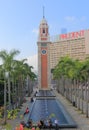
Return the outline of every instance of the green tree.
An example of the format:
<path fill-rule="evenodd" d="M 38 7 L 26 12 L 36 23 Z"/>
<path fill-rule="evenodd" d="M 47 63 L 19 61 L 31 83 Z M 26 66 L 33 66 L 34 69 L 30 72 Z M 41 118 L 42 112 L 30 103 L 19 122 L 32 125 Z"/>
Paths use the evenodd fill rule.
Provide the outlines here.
<path fill-rule="evenodd" d="M 3 50 L 1 51 L 0 52 L 0 57 L 2 61 L 2 67 L 5 72 L 8 72 L 8 99 L 9 105 L 9 109 L 11 109 L 11 94 L 10 90 L 11 88 L 10 84 L 11 72 L 12 72 L 15 61 L 14 59 L 16 55 L 18 55 L 20 52 L 17 50 L 12 50 L 9 52 L 5 51 L 7 50 Z M 5 75 L 5 74 L 4 73 L 4 75 Z"/>

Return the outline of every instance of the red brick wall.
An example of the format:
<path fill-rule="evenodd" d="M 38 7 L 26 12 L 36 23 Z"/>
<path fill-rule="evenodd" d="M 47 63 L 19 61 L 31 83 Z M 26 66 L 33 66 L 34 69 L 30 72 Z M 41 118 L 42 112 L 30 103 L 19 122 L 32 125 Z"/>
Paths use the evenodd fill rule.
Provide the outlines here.
<path fill-rule="evenodd" d="M 46 38 L 41 38 L 41 40 L 46 41 L 47 40 L 47 36 Z"/>
<path fill-rule="evenodd" d="M 43 55 L 42 53 L 41 58 L 41 87 L 44 88 L 48 88 L 48 84 L 47 79 L 48 78 L 47 75 L 47 54 Z"/>

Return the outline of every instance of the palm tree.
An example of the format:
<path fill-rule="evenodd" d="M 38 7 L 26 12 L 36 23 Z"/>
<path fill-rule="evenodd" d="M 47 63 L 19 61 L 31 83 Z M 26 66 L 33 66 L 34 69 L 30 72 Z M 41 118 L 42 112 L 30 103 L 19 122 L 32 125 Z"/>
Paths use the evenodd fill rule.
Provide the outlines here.
<path fill-rule="evenodd" d="M 9 109 L 11 109 L 11 97 L 10 88 L 11 90 L 10 81 L 11 71 L 12 71 L 14 64 L 14 58 L 17 54 L 21 53 L 17 50 L 12 50 L 9 52 L 5 51 L 7 50 L 3 50 L 1 51 L 0 52 L 0 57 L 2 61 L 3 65 L 2 63 L 2 66 L 6 73 L 7 71 L 8 73 L 8 99 L 9 105 Z"/>
<path fill-rule="evenodd" d="M 88 106 L 89 96 L 88 98 L 89 92 L 89 59 L 86 59 L 83 63 L 81 70 L 82 81 L 83 80 L 85 84 L 85 94 L 86 96 L 85 95 L 86 107 L 86 117 L 88 117 Z"/>
<path fill-rule="evenodd" d="M 4 124 L 6 124 L 6 79 L 4 77 L 4 70 L 2 69 L 2 65 L 0 65 L 0 86 L 2 84 L 4 87 L 4 97 L 3 95 L 4 99 Z M 0 89 L 1 91 L 1 87 Z M 1 94 L 0 96 L 1 97 Z M 2 98 L 0 98 L 0 99 L 1 99 Z"/>
<path fill-rule="evenodd" d="M 74 63 L 73 63 L 72 59 L 67 56 L 66 57 L 62 57 L 57 65 L 54 70 L 53 73 L 54 78 L 62 79 L 63 80 L 63 84 L 64 84 L 61 89 L 62 90 L 62 94 L 64 94 L 65 89 L 66 90 L 66 94 L 67 98 L 69 98 L 69 94 L 70 88 L 66 86 L 65 82 L 68 82 L 70 77 L 71 77 L 72 73 L 72 69 L 70 68 L 73 68 Z"/>
<path fill-rule="evenodd" d="M 31 79 L 32 81 L 35 77 L 35 74 L 33 73 L 31 69 L 34 67 L 28 65 L 26 62 L 27 59 L 24 59 L 20 61 L 16 61 L 15 64 L 16 62 L 14 70 L 15 70 L 14 76 L 15 75 L 14 77 L 17 77 L 14 79 L 16 79 L 18 83 L 17 92 L 18 97 L 19 101 L 19 105 L 21 105 L 23 101 L 24 95 L 25 97 L 26 83 L 25 85 L 27 77 Z"/>
<path fill-rule="evenodd" d="M 89 58 L 85 59 L 85 61 L 73 60 L 70 58 L 66 57 L 62 57 L 59 61 L 59 62 L 55 68 L 54 69 L 53 74 L 54 78 L 61 81 L 62 82 L 58 82 L 61 83 L 59 90 L 60 88 L 60 94 L 61 92 L 63 96 L 64 95 L 63 92 L 64 94 L 64 89 L 66 89 L 66 99 L 67 97 L 70 101 L 70 99 L 73 101 L 71 102 L 75 102 L 76 107 L 78 107 L 78 109 L 82 109 L 82 113 L 83 111 L 83 97 L 84 95 L 83 84 L 85 84 L 85 93 L 86 97 L 85 95 L 86 111 L 86 117 L 88 117 L 88 107 L 89 103 L 88 105 L 89 99 Z M 73 83 L 69 85 L 69 80 L 73 81 L 70 83 Z M 66 80 L 66 84 L 65 86 L 65 82 Z M 81 84 L 81 88 L 80 86 Z M 71 92 L 71 95 L 70 94 Z M 70 97 L 71 96 L 71 98 Z"/>
<path fill-rule="evenodd" d="M 28 84 L 28 95 L 30 95 L 33 90 L 31 83 L 32 82 L 37 78 L 36 74 L 32 71 L 33 67 L 34 66 L 29 66 L 26 62 L 24 65 L 25 69 L 25 73 Z"/>
<path fill-rule="evenodd" d="M 25 63 L 27 59 L 24 59 L 20 61 L 16 60 L 15 62 L 13 74 L 14 75 L 14 79 L 15 85 L 17 81 L 17 85 L 15 89 L 17 91 L 15 91 L 17 95 L 17 99 L 19 103 L 19 105 L 21 105 L 24 97 L 22 92 L 24 88 L 23 84 L 24 82 L 25 74 L 24 61 Z"/>

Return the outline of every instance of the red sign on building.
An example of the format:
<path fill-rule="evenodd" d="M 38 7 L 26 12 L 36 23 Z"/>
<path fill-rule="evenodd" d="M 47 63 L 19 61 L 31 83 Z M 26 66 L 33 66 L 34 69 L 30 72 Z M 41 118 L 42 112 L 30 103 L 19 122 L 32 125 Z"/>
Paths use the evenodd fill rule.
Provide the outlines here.
<path fill-rule="evenodd" d="M 62 34 L 59 36 L 61 40 L 64 39 L 74 39 L 79 38 L 84 36 L 85 30 L 82 30 L 78 32 L 73 32 L 66 34 Z"/>

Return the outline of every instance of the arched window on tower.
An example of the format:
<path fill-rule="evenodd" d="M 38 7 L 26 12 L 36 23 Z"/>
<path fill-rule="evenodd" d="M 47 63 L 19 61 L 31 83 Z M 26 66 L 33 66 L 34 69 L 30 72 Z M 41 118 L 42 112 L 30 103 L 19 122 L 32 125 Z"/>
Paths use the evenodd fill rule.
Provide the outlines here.
<path fill-rule="evenodd" d="M 45 33 L 45 29 L 43 29 L 43 33 Z"/>

